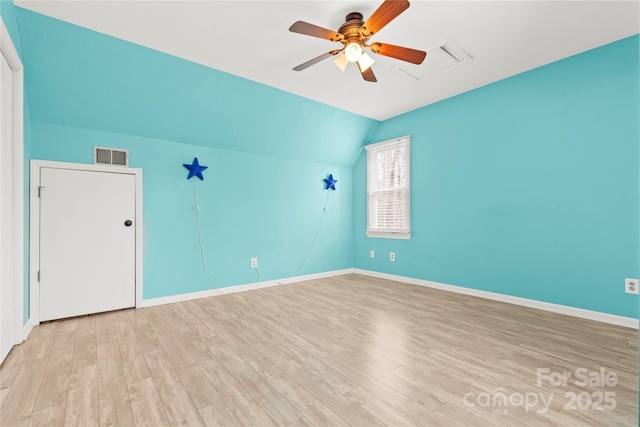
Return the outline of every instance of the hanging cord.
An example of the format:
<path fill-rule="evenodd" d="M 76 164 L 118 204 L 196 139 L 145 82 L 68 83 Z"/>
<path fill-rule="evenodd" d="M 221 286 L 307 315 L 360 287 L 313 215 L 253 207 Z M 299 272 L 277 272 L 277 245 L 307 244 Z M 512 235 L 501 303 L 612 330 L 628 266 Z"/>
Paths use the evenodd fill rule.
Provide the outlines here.
<path fill-rule="evenodd" d="M 258 278 L 256 282 L 256 288 L 257 288 L 260 281 L 262 281 L 264 282 L 265 280 L 258 266 L 256 266 L 255 269 L 257 273 L 258 277 Z"/>
<path fill-rule="evenodd" d="M 194 177 L 193 182 L 194 182 L 195 196 L 196 208 L 197 220 L 197 224 L 198 240 L 201 251 L 202 262 L 204 273 L 206 277 L 211 288 L 215 288 L 215 287 L 207 271 L 205 259 L 205 254 L 204 247 L 202 241 L 200 219 L 200 209 L 198 197 L 197 181 Z"/>
<path fill-rule="evenodd" d="M 324 205 L 322 215 L 314 236 L 312 244 L 303 262 L 300 266 L 295 272 L 292 277 L 298 276 L 297 275 L 304 267 L 308 261 L 316 245 L 319 234 L 326 215 L 329 197 L 330 192 L 331 191 L 327 190 L 327 194 Z"/>

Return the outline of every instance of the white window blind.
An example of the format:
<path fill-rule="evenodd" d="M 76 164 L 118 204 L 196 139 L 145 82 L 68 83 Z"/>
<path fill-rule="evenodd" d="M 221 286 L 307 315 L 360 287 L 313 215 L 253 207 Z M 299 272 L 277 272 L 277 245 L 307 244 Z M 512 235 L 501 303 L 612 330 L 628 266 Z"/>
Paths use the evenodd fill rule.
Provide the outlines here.
<path fill-rule="evenodd" d="M 410 210 L 410 135 L 395 139 L 365 146 L 367 154 L 367 236 L 388 238 L 407 239 L 411 238 Z"/>

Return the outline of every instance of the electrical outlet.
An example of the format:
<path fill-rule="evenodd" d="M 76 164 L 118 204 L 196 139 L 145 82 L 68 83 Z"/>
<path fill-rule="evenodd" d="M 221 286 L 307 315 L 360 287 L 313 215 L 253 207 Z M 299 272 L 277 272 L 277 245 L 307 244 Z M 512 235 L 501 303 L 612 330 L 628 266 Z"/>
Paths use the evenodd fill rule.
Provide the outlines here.
<path fill-rule="evenodd" d="M 257 258 L 251 258 L 250 262 L 251 268 L 257 268 L 258 264 Z"/>
<path fill-rule="evenodd" d="M 396 258 L 395 256 L 395 252 L 390 252 L 390 256 L 389 258 L 391 262 L 394 262 Z"/>
<path fill-rule="evenodd" d="M 370 258 L 375 258 L 375 252 L 374 250 L 370 250 Z"/>
<path fill-rule="evenodd" d="M 631 294 L 639 294 L 640 292 L 640 280 L 636 279 L 626 278 L 625 281 L 625 292 Z"/>

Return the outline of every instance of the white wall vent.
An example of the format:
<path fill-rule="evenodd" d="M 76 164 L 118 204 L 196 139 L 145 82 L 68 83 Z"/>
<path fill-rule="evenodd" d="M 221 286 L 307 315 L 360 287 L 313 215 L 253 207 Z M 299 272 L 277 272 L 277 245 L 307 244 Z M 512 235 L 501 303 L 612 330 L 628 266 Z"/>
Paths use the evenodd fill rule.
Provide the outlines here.
<path fill-rule="evenodd" d="M 420 80 L 426 77 L 432 77 L 447 72 L 464 65 L 472 61 L 473 57 L 466 52 L 452 40 L 449 39 L 445 42 L 440 44 L 436 47 L 428 50 L 426 59 L 422 64 L 418 65 L 405 64 L 401 67 L 396 67 L 395 70 L 401 74 L 416 80 Z"/>
<path fill-rule="evenodd" d="M 124 149 L 118 149 L 103 147 L 94 147 L 94 164 L 111 165 L 129 167 L 129 155 L 128 150 Z"/>

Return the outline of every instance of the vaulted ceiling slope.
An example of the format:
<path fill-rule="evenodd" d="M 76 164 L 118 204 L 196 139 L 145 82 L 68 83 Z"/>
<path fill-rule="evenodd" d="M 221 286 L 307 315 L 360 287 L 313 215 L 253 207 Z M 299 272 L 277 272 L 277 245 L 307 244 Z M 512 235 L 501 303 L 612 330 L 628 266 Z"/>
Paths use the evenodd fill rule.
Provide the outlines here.
<path fill-rule="evenodd" d="M 352 165 L 366 140 L 379 122 L 236 76 L 20 8 L 16 8 L 31 118 L 35 121 L 160 139 L 190 144 L 347 166 Z"/>
<path fill-rule="evenodd" d="M 293 67 L 337 47 L 333 42 L 288 32 L 288 28 L 295 21 L 302 20 L 330 29 L 338 29 L 348 12 L 358 11 L 368 18 L 383 0 L 315 1 L 100 1 L 86 0 L 64 1 L 17 0 L 16 5 L 145 46 L 370 118 L 383 120 L 505 78 L 639 33 L 639 1 L 413 1 L 408 9 L 374 36 L 372 40 L 429 51 L 426 61 L 419 66 L 376 55 L 374 67 L 379 83 L 364 82 L 354 66 L 348 67 L 344 75 L 329 59 L 301 72 L 291 71 Z M 440 46 L 447 42 L 461 62 L 443 54 Z"/>

